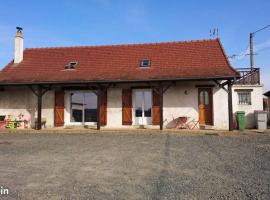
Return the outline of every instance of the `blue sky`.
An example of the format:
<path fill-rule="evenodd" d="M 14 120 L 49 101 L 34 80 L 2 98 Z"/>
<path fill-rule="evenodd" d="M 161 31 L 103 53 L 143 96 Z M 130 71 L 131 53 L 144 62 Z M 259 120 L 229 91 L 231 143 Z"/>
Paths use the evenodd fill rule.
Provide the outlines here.
<path fill-rule="evenodd" d="M 44 1 L 38 0 L 27 0 L 21 1 L 17 0 L 9 1 L 1 0 L 0 25 L 0 69 L 13 58 L 15 27 L 20 26 L 24 28 L 23 32 L 24 36 L 25 47 L 71 46 L 82 45 L 117 44 L 171 41 L 205 39 L 211 38 L 209 32 L 211 28 L 217 27 L 219 30 L 219 35 L 228 56 L 235 54 L 240 55 L 245 54 L 248 47 L 249 37 L 249 33 L 270 24 L 270 0 L 253 1 L 245 0 L 204 0 L 193 0 L 185 1 L 173 0 L 169 1 L 153 0 L 61 0 L 48 0 Z M 255 34 L 254 43 L 256 52 L 255 61 L 256 66 L 260 67 L 262 71 L 262 81 L 265 85 L 265 90 L 270 90 L 270 28 Z M 240 56 L 230 62 L 235 67 L 249 67 L 249 56 Z"/>

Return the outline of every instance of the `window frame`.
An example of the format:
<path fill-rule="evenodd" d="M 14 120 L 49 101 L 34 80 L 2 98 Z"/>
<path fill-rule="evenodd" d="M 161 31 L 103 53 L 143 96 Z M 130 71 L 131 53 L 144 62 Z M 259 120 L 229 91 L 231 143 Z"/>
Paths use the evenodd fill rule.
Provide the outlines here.
<path fill-rule="evenodd" d="M 238 99 L 238 105 L 245 105 L 247 106 L 252 105 L 252 98 L 251 94 L 252 90 L 248 90 L 242 89 L 240 90 L 236 90 Z"/>
<path fill-rule="evenodd" d="M 150 68 L 151 66 L 151 60 L 146 58 L 142 59 L 141 58 L 140 64 L 140 68 Z M 147 66 L 146 64 L 145 66 L 144 62 L 148 62 Z"/>
<path fill-rule="evenodd" d="M 75 70 L 78 64 L 78 61 L 73 61 L 69 62 L 66 66 L 65 64 L 65 70 Z"/>
<path fill-rule="evenodd" d="M 80 122 L 72 121 L 72 94 L 83 94 L 83 104 L 85 104 L 85 94 L 90 93 L 96 93 L 92 90 L 70 90 L 68 93 L 68 101 L 69 107 L 68 114 L 66 119 L 68 119 L 67 123 L 65 124 L 70 125 L 96 125 L 97 123 L 97 121 L 85 121 L 85 105 L 83 105 L 82 114 L 82 122 Z M 96 108 L 96 109 L 98 113 L 98 108 Z"/>

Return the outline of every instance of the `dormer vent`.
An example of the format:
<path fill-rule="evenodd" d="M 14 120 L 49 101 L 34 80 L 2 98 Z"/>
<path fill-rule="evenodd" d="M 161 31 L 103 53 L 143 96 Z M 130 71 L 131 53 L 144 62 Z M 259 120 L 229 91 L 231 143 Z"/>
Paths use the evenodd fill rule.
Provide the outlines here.
<path fill-rule="evenodd" d="M 151 66 L 151 62 L 150 59 L 142 59 L 140 63 L 140 67 L 143 68 L 149 68 Z"/>
<path fill-rule="evenodd" d="M 73 62 L 69 62 L 66 66 L 65 64 L 65 69 L 75 69 L 78 64 L 78 62 L 76 61 L 71 61 Z"/>

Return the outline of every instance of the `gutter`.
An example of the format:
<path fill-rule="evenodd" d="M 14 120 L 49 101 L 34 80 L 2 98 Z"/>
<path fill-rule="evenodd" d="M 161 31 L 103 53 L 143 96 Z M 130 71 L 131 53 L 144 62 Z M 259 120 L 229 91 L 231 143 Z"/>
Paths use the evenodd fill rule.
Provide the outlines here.
<path fill-rule="evenodd" d="M 0 86 L 16 86 L 35 85 L 55 85 L 74 84 L 86 84 L 93 83 L 97 84 L 114 83 L 134 83 L 153 82 L 159 82 L 178 81 L 198 81 L 217 80 L 231 80 L 239 78 L 237 75 L 237 77 L 227 76 L 223 76 L 219 77 L 215 77 L 197 78 L 186 78 L 166 79 L 155 79 L 135 80 L 95 80 L 71 81 L 50 81 L 30 82 L 0 82 Z"/>

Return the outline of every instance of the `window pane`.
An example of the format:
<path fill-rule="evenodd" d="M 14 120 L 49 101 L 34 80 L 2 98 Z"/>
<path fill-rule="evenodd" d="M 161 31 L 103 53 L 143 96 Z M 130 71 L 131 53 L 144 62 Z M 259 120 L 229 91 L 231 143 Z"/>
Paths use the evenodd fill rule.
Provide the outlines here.
<path fill-rule="evenodd" d="M 209 105 L 209 96 L 207 91 L 204 91 L 204 103 L 205 105 Z"/>
<path fill-rule="evenodd" d="M 83 98 L 83 94 L 79 93 L 72 93 L 71 96 L 71 122 L 82 122 L 83 120 L 82 116 L 83 114 L 83 102 L 84 104 Z"/>
<path fill-rule="evenodd" d="M 151 117 L 152 100 L 152 93 L 149 91 L 145 91 L 144 94 L 144 116 L 147 117 Z"/>
<path fill-rule="evenodd" d="M 97 95 L 92 92 L 88 92 L 90 93 L 84 93 L 84 108 L 85 122 L 97 122 Z"/>
<path fill-rule="evenodd" d="M 238 103 L 242 105 L 251 105 L 251 92 L 247 91 L 240 91 L 242 92 L 238 92 Z"/>
<path fill-rule="evenodd" d="M 200 104 L 204 104 L 204 91 L 201 91 L 200 94 Z"/>
<path fill-rule="evenodd" d="M 139 91 L 136 91 L 135 94 L 135 116 L 138 117 L 142 117 L 142 108 L 143 96 L 143 92 Z"/>

